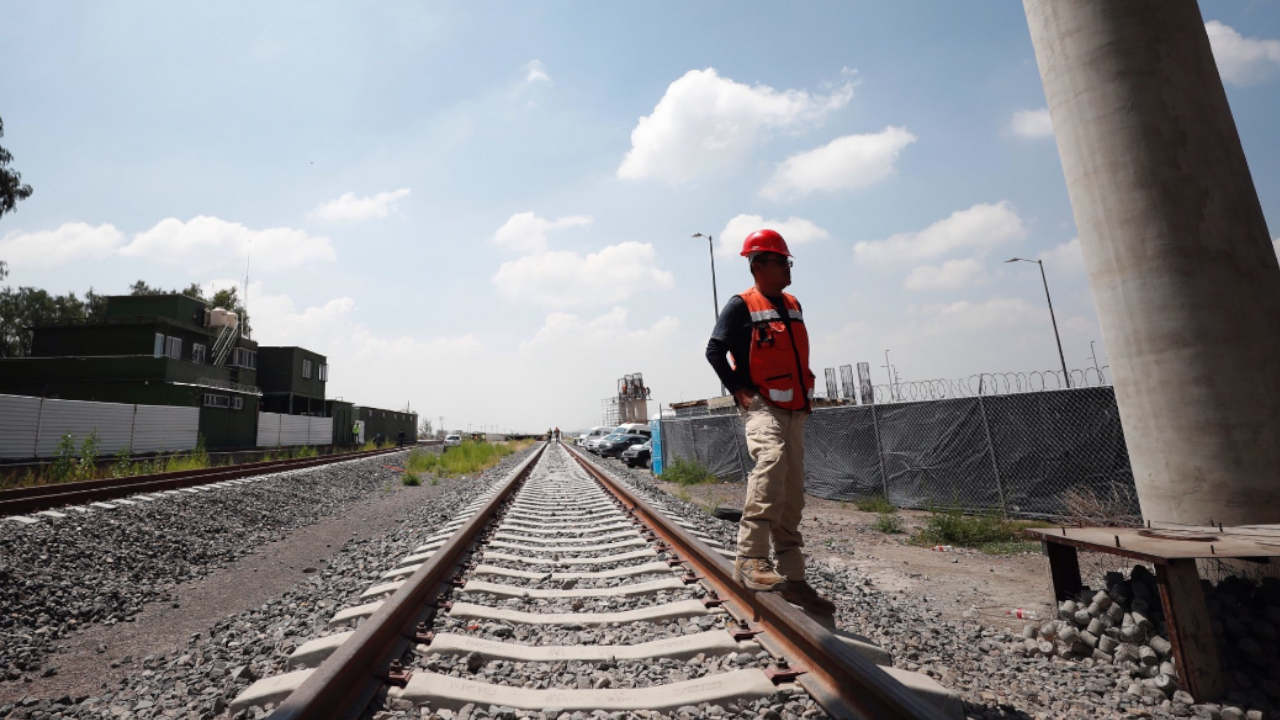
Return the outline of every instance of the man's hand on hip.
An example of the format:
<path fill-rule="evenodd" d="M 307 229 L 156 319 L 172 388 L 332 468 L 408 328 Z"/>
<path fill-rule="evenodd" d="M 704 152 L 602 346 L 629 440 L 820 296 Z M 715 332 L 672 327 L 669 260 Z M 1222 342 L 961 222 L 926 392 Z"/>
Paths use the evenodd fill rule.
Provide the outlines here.
<path fill-rule="evenodd" d="M 734 392 L 735 398 L 739 407 L 746 409 L 749 407 L 751 400 L 754 398 L 755 394 L 751 389 L 742 388 Z"/>

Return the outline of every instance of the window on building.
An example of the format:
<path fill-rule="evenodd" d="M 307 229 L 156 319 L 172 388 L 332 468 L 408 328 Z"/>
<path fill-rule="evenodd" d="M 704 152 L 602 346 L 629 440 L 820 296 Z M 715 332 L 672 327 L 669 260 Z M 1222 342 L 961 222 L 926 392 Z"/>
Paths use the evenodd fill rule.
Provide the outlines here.
<path fill-rule="evenodd" d="M 206 346 L 202 344 L 196 343 L 192 347 L 192 361 L 198 363 L 205 363 Z"/>
<path fill-rule="evenodd" d="M 328 378 L 327 368 L 327 364 L 321 364 L 319 367 L 319 380 L 327 382 Z"/>
<path fill-rule="evenodd" d="M 167 356 L 174 359 L 180 359 L 182 354 L 182 339 L 177 337 L 167 337 Z"/>
<path fill-rule="evenodd" d="M 243 348 L 234 348 L 232 351 L 229 364 L 235 366 L 251 369 L 256 368 L 256 352 Z"/>
<path fill-rule="evenodd" d="M 239 410 L 243 409 L 243 398 L 239 397 L 231 398 L 231 408 L 234 410 Z"/>
<path fill-rule="evenodd" d="M 307 379 L 311 378 L 312 361 L 308 359 L 304 359 L 302 367 L 302 377 Z"/>
<path fill-rule="evenodd" d="M 230 406 L 230 398 L 226 396 L 209 393 L 204 393 L 204 405 L 207 407 L 220 407 L 225 408 Z"/>
<path fill-rule="evenodd" d="M 155 333 L 155 340 L 153 353 L 155 357 L 162 357 L 165 353 L 165 335 L 162 333 Z"/>

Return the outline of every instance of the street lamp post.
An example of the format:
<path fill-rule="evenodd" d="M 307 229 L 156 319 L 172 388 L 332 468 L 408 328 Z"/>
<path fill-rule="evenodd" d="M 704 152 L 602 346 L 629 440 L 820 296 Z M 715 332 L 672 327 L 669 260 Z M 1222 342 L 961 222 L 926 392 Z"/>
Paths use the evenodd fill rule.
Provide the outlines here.
<path fill-rule="evenodd" d="M 710 263 L 713 292 L 713 318 L 718 321 L 719 313 L 718 292 L 716 284 L 716 279 L 714 261 L 713 236 L 709 234 L 705 235 L 699 232 L 692 235 L 692 238 L 706 237 L 708 241 Z M 722 382 L 721 387 L 721 392 L 722 396 L 726 394 L 726 390 Z"/>
<path fill-rule="evenodd" d="M 1068 389 L 1072 388 L 1069 372 L 1066 365 L 1055 315 L 1053 309 L 1046 277 L 1042 260 L 1032 260 L 1017 257 L 1004 261 L 1007 263 L 1017 262 L 1018 261 L 1035 263 L 1039 265 L 1051 319 L 1064 376 L 1064 381 Z"/>
<path fill-rule="evenodd" d="M 714 263 L 713 240 L 712 235 L 705 235 L 708 243 L 713 291 L 713 317 L 717 319 L 719 314 L 718 293 L 716 286 L 716 280 Z M 704 237 L 703 233 L 695 233 L 691 238 L 697 238 Z"/>

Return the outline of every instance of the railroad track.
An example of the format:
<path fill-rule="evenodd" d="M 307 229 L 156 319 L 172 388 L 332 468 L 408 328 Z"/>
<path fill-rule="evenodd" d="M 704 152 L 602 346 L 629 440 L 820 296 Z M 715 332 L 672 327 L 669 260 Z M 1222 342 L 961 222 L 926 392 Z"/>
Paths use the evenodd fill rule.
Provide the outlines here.
<path fill-rule="evenodd" d="M 259 475 L 296 470 L 399 452 L 404 448 L 386 448 L 377 450 L 328 455 L 316 457 L 236 464 L 193 470 L 55 484 L 0 490 L 0 518 L 45 512 L 64 506 L 100 502 L 142 494 L 168 491 L 226 482 Z"/>
<path fill-rule="evenodd" d="M 285 673 L 257 680 L 231 703 L 230 714 L 254 707 L 273 709 L 271 720 L 369 717 L 383 710 L 409 713 L 499 707 L 503 716 L 584 711 L 649 711 L 696 716 L 717 705 L 726 715 L 757 716 L 777 707 L 799 714 L 815 704 L 836 718 L 945 718 L 934 702 L 960 704 L 925 679 L 910 690 L 911 674 L 886 668 L 887 653 L 864 642 L 838 635 L 771 593 L 754 593 L 732 582 L 729 551 L 690 524 L 667 514 L 569 448 L 544 445 L 410 554 L 382 573 L 354 605 L 342 609 L 328 622 L 333 634 L 303 642 L 289 658 Z"/>

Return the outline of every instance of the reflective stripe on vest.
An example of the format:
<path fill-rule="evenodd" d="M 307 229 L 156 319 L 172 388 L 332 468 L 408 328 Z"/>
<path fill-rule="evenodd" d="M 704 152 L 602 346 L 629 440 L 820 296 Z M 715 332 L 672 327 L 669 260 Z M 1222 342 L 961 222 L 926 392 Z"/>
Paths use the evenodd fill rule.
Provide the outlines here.
<path fill-rule="evenodd" d="M 777 403 L 788 403 L 792 401 L 794 395 L 794 391 L 790 389 L 784 391 L 770 388 L 768 392 L 769 399 Z"/>

